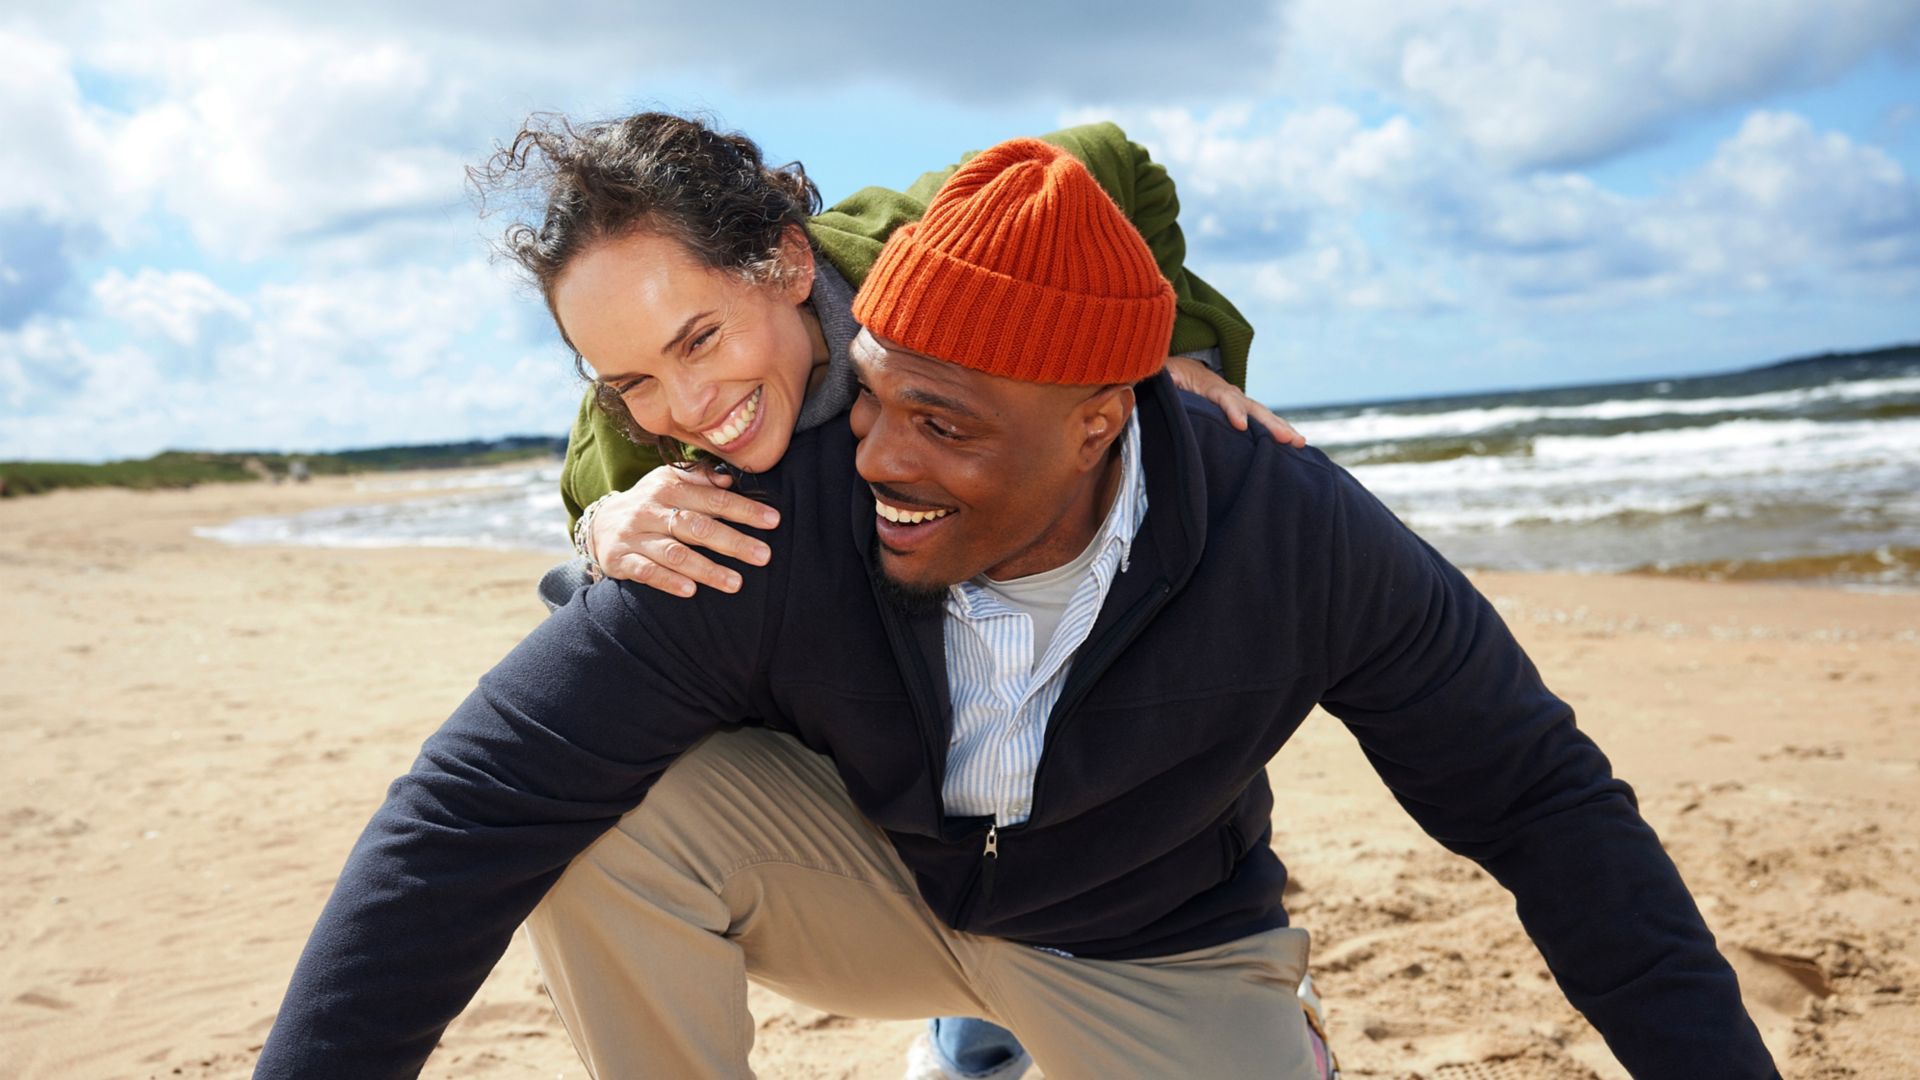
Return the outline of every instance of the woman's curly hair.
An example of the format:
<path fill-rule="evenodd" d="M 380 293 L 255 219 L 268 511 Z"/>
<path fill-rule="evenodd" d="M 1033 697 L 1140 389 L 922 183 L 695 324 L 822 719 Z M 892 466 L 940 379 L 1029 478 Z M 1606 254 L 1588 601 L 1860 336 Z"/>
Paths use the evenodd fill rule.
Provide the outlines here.
<path fill-rule="evenodd" d="M 820 207 L 819 191 L 798 162 L 769 168 L 757 144 L 740 134 L 718 131 L 704 120 L 660 112 L 577 125 L 557 114 L 534 114 L 511 140 L 467 173 L 483 207 L 504 197 L 530 210 L 543 202 L 538 226 L 523 219 L 507 226 L 498 248 L 530 275 L 559 326 L 552 290 L 570 262 L 593 244 L 643 230 L 674 239 L 703 264 L 756 283 L 774 283 L 793 270 L 780 256 L 787 226 L 802 226 Z M 654 437 L 638 428 L 619 396 L 596 382 L 596 402 L 632 439 L 656 442 L 669 462 L 685 457 L 677 441 Z M 591 380 L 583 359 L 575 349 L 575 370 Z"/>

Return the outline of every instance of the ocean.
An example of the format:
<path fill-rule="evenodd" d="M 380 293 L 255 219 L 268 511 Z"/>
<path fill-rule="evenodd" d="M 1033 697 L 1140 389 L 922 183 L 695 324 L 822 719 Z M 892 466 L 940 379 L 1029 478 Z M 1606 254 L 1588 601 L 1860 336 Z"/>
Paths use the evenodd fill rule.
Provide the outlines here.
<path fill-rule="evenodd" d="M 1876 590 L 1920 590 L 1920 346 L 1847 357 L 1812 358 L 1732 374 L 1281 410 L 1318 447 L 1347 468 L 1420 534 L 1460 566 L 1489 569 L 1651 573 L 1690 578 L 1813 582 Z M 230 542 L 354 546 L 430 545 L 567 551 L 564 512 L 557 494 L 558 463 L 411 482 L 428 496 L 412 501 L 332 508 L 291 517 L 243 519 L 202 533 Z"/>

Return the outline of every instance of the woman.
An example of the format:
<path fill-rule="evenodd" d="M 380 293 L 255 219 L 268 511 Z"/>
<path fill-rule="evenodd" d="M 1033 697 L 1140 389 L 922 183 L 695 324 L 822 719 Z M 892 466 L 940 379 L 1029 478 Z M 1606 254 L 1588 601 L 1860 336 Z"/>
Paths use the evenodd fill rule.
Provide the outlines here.
<path fill-rule="evenodd" d="M 797 164 L 769 169 L 753 142 L 681 117 L 651 113 L 575 129 L 562 119 L 531 123 L 475 177 L 484 191 L 534 186 L 547 206 L 542 224 L 511 226 L 504 247 L 532 276 L 580 364 L 596 374 L 572 433 L 562 483 L 578 549 L 593 572 L 637 581 L 684 597 L 701 585 L 732 592 L 741 587 L 739 573 L 694 550 L 695 545 L 747 564 L 765 565 L 767 548 L 726 522 L 765 528 L 778 524 L 777 511 L 726 490 L 733 471 L 758 472 L 778 463 L 793 433 L 842 417 L 856 391 L 846 350 L 857 329 L 850 312 L 853 294 L 893 228 L 915 219 L 951 170 L 924 175 L 903 194 L 870 187 L 820 214 L 818 193 Z M 1111 124 L 1070 129 L 1045 137 L 1081 158 L 1147 240 L 1178 298 L 1179 311 L 1170 366 L 1175 382 L 1216 401 L 1239 428 L 1256 418 L 1280 441 L 1304 444 L 1290 426 L 1240 392 L 1252 329 L 1224 298 L 1185 269 L 1174 188 L 1164 171 Z M 942 1019 L 914 1052 L 913 1075 L 1010 1077 L 1025 1071 L 1027 1057 L 1008 1031 L 982 1021 Z M 639 288 L 613 292 L 593 286 L 595 259 L 634 259 L 648 268 Z M 563 573 L 543 581 L 542 592 L 557 604 L 572 588 Z M 689 447 L 715 468 L 662 467 L 683 457 Z M 567 331 L 592 322 L 595 339 L 583 340 Z M 1224 376 L 1194 357 L 1213 356 Z"/>
<path fill-rule="evenodd" d="M 710 286 L 687 313 L 730 311 L 674 339 L 680 327 L 634 326 L 654 344 L 676 346 L 626 358 L 618 371 L 604 370 L 584 399 L 571 438 L 561 484 L 577 547 L 602 572 L 689 596 L 698 583 L 732 592 L 738 579 L 688 543 L 759 565 L 758 544 L 723 522 L 768 526 L 778 519 L 769 509 L 719 491 L 731 483 L 726 471 L 656 468 L 691 447 L 711 461 L 751 473 L 773 465 L 791 434 L 839 417 L 852 401 L 853 383 L 844 350 L 856 329 L 849 312 L 852 296 L 893 228 L 915 219 L 954 167 L 924 175 L 903 193 L 870 187 L 817 214 L 818 194 L 798 164 L 768 169 L 753 142 L 677 116 L 652 113 L 575 129 L 561 119 L 532 122 L 474 178 L 484 191 L 535 188 L 548 207 L 542 226 L 516 225 L 507 232 L 505 248 L 535 279 L 555 316 L 554 287 L 574 256 L 608 234 L 631 233 L 640 221 L 663 240 L 661 285 L 706 280 Z M 1185 268 L 1176 192 L 1165 171 L 1112 124 L 1093 124 L 1044 136 L 1081 159 L 1142 233 L 1179 299 L 1169 370 L 1177 384 L 1213 399 L 1239 428 L 1256 418 L 1281 441 L 1305 444 L 1287 423 L 1241 393 L 1253 329 L 1225 298 Z M 752 387 L 765 387 L 751 404 L 753 426 L 722 445 L 729 406 L 747 406 Z M 688 398 L 708 389 L 742 395 L 722 402 Z M 699 189 L 678 179 L 703 175 Z"/>

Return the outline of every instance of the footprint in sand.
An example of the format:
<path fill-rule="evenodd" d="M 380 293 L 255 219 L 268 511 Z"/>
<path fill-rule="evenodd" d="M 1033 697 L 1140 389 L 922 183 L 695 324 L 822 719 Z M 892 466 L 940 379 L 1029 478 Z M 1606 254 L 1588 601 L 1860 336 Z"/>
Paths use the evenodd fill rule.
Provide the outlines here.
<path fill-rule="evenodd" d="M 1742 994 L 1766 1044 L 1779 1057 L 1792 1045 L 1794 1019 L 1800 1016 L 1810 1002 L 1831 997 L 1834 989 L 1825 970 L 1814 959 L 1747 946 L 1725 949 L 1725 955 L 1738 976 Z"/>
<path fill-rule="evenodd" d="M 1810 999 L 1830 997 L 1834 989 L 1825 971 L 1815 959 L 1761 949 L 1750 945 L 1729 950 L 1728 957 L 1739 977 L 1744 997 L 1788 1017 L 1798 1015 Z"/>
<path fill-rule="evenodd" d="M 1443 1064 L 1419 1075 L 1429 1080 L 1593 1080 L 1595 1074 L 1589 1069 L 1565 1057 L 1536 1053 L 1523 1053 L 1517 1055 L 1486 1058 L 1478 1061 Z"/>

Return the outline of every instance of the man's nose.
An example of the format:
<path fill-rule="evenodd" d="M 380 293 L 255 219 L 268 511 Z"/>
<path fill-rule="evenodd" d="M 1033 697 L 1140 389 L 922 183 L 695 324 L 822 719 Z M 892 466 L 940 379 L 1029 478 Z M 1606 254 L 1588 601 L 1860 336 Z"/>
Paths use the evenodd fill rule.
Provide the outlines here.
<path fill-rule="evenodd" d="M 852 419 L 854 432 L 859 441 L 856 450 L 856 470 L 868 483 L 887 483 L 902 485 L 918 479 L 918 465 L 908 437 L 907 423 L 899 418 L 889 418 L 884 409 L 862 402 L 855 408 Z"/>

